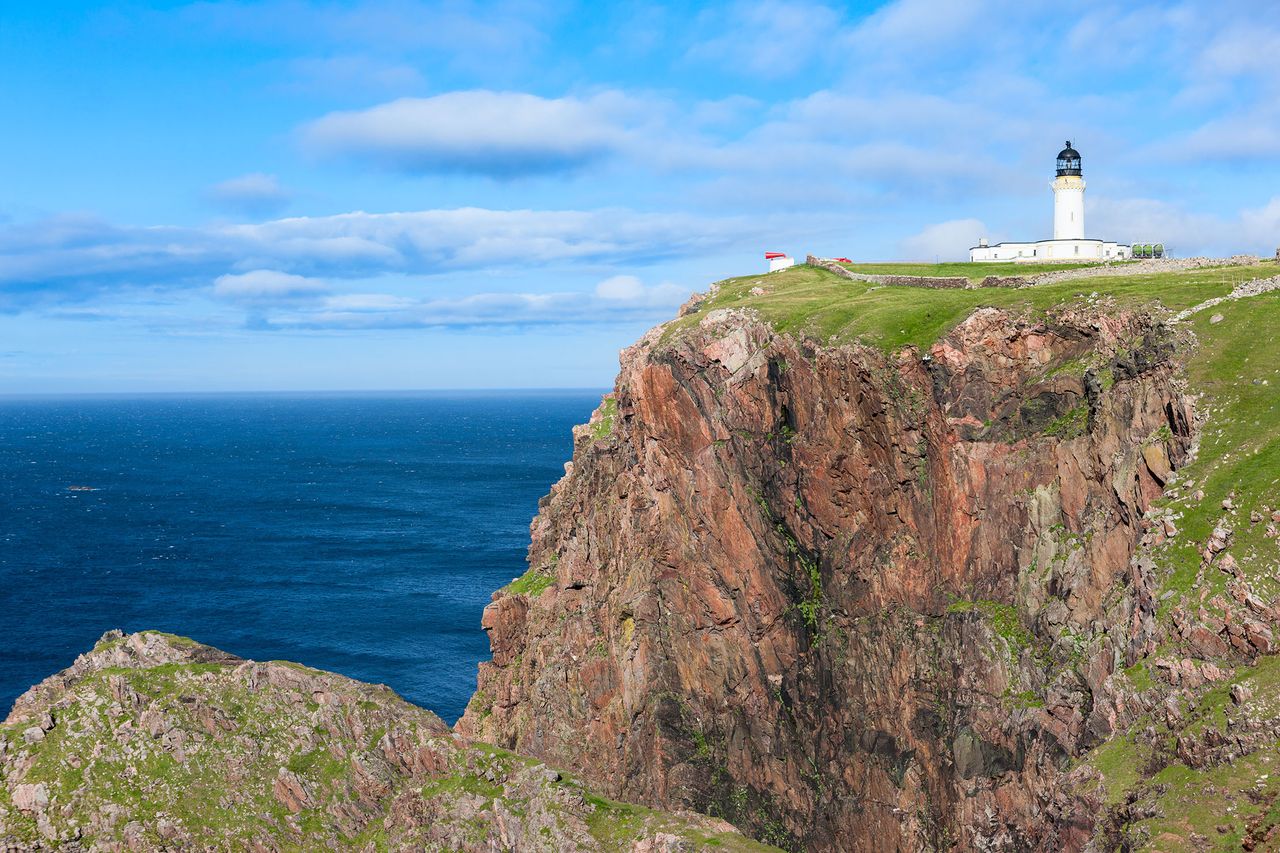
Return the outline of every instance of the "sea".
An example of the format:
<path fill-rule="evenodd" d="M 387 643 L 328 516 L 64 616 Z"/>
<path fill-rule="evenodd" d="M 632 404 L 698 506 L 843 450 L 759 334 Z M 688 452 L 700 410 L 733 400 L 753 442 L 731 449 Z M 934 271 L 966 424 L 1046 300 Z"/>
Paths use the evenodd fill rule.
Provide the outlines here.
<path fill-rule="evenodd" d="M 257 660 L 285 659 L 387 686 L 452 723 L 461 714 L 475 687 L 478 662 L 490 655 L 479 618 L 494 591 L 524 572 L 530 520 L 572 453 L 571 427 L 588 419 L 601 390 L 297 395 L 232 395 L 0 398 L 0 720 L 27 687 L 68 666 L 108 629 L 168 631 Z"/>

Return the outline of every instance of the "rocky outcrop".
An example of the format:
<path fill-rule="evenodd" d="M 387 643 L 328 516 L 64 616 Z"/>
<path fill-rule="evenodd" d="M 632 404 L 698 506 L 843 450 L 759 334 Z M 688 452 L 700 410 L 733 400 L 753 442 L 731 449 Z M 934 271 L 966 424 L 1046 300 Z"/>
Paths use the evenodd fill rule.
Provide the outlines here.
<path fill-rule="evenodd" d="M 403 701 L 388 689 L 289 663 L 247 661 L 187 640 L 151 631 L 125 636 L 113 631 L 72 667 L 24 693 L 0 728 L 0 850 L 256 850 L 306 849 L 468 851 L 630 851 L 648 853 L 700 850 L 762 851 L 768 849 L 734 833 L 726 823 L 695 815 L 677 816 L 608 801 L 589 793 L 575 780 L 539 762 L 459 738 L 434 714 Z"/>
<path fill-rule="evenodd" d="M 529 575 L 484 611 L 494 658 L 481 666 L 478 692 L 457 730 L 573 769 L 612 795 L 724 817 L 756 837 L 798 851 L 1083 849 L 1099 812 L 1095 781 L 1085 769 L 1068 776 L 1071 759 L 1128 723 L 1142 708 L 1117 671 L 1154 648 L 1156 607 L 1149 573 L 1135 557 L 1147 510 L 1192 447 L 1193 412 L 1179 378 L 1178 341 L 1150 316 L 1109 308 L 1079 309 L 1031 319 L 992 309 L 979 310 L 925 352 L 831 345 L 780 335 L 748 312 L 713 310 L 694 326 L 656 330 L 625 352 L 614 396 L 575 436 L 575 457 L 533 524 Z"/>

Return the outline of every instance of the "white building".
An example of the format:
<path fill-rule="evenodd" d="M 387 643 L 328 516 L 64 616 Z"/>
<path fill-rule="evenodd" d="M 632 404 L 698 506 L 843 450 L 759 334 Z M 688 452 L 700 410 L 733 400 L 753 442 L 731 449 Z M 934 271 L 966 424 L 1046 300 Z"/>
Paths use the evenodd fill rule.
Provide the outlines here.
<path fill-rule="evenodd" d="M 970 261 L 1088 261 L 1126 259 L 1132 255 L 1131 246 L 1124 244 L 1085 237 L 1084 218 L 1084 193 L 1086 185 L 1082 175 L 1080 154 L 1067 141 L 1065 149 L 1058 154 L 1056 165 L 1056 177 L 1051 185 L 1054 195 L 1054 226 L 1052 239 L 1033 242 L 1005 242 L 989 245 L 985 238 L 970 250 Z"/>
<path fill-rule="evenodd" d="M 768 272 L 774 272 L 791 267 L 795 264 L 794 258 L 788 256 L 784 253 L 776 252 L 765 252 L 765 258 L 768 263 Z"/>

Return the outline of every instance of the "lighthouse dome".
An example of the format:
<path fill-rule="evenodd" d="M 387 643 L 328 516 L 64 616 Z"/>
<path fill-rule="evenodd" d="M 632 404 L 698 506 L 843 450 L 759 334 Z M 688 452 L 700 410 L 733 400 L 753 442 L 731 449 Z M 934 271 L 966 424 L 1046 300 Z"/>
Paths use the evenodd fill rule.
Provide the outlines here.
<path fill-rule="evenodd" d="M 1057 176 L 1064 176 L 1071 175 L 1078 176 L 1082 175 L 1081 164 L 1081 157 L 1078 151 L 1073 148 L 1069 139 L 1064 149 L 1057 154 L 1056 167 Z"/>

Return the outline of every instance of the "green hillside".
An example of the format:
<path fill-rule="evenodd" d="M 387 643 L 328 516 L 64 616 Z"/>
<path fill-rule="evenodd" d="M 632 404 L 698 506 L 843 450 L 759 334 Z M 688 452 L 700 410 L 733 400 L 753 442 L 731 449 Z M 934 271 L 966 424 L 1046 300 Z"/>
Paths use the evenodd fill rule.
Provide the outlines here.
<path fill-rule="evenodd" d="M 1043 313 L 1049 309 L 1083 302 L 1093 295 L 1112 298 L 1120 305 L 1159 305 L 1175 311 L 1191 307 L 1207 299 L 1229 293 L 1236 284 L 1259 277 L 1280 274 L 1280 269 L 1270 263 L 1253 267 L 1219 267 L 1184 272 L 1094 277 L 1026 288 L 935 289 L 882 285 L 846 279 L 820 267 L 801 265 L 773 274 L 732 278 L 719 283 L 718 291 L 701 305 L 697 313 L 681 319 L 671 326 L 672 333 L 696 323 L 698 318 L 720 308 L 753 308 L 779 331 L 812 336 L 826 342 L 843 343 L 858 340 L 890 350 L 909 345 L 925 348 L 979 307 L 986 306 Z M 918 267 L 920 275 L 944 275 L 948 265 Z"/>

